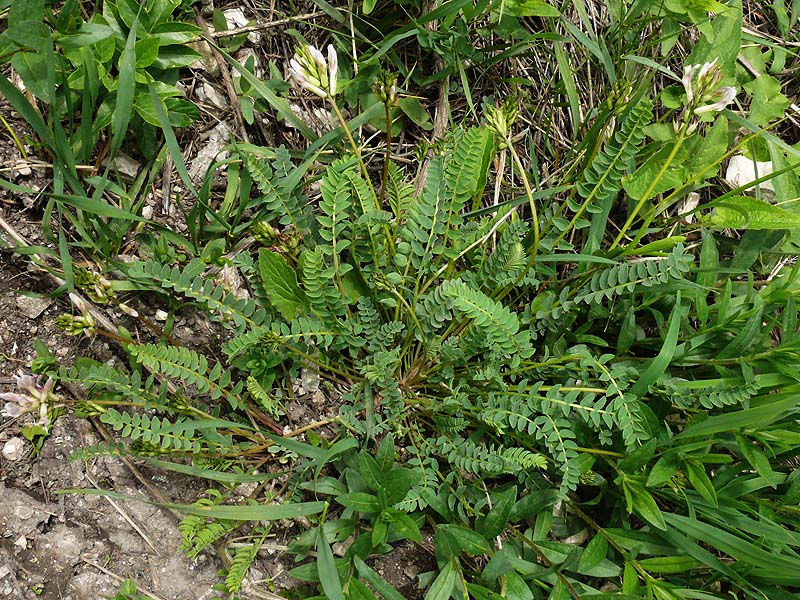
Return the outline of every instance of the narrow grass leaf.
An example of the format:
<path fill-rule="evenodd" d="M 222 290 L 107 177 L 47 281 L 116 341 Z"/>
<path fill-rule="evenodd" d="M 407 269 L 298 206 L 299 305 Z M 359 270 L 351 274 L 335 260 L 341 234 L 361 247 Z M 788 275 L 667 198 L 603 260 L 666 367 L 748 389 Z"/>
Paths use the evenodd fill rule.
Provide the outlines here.
<path fill-rule="evenodd" d="M 317 553 L 317 568 L 321 586 L 328 600 L 344 600 L 344 594 L 334 558 L 331 548 L 325 537 L 324 527 L 317 528 L 317 541 L 316 545 Z"/>
<path fill-rule="evenodd" d="M 127 132 L 133 110 L 136 83 L 135 79 L 136 67 L 136 33 L 138 22 L 138 14 L 133 21 L 120 59 L 117 95 L 111 126 L 111 134 L 112 138 L 110 151 L 111 156 L 115 156 L 121 147 Z"/>
<path fill-rule="evenodd" d="M 393 587 L 378 575 L 379 574 L 366 564 L 361 558 L 356 555 L 353 559 L 356 568 L 361 578 L 371 586 L 386 600 L 405 600 L 405 598 Z"/>
<path fill-rule="evenodd" d="M 326 503 L 321 501 L 313 502 L 289 503 L 277 505 L 209 505 L 209 506 L 154 502 L 142 497 L 116 493 L 111 491 L 96 489 L 68 489 L 56 492 L 60 494 L 77 494 L 102 496 L 115 499 L 136 501 L 164 508 L 173 509 L 185 514 L 215 518 L 242 521 L 269 521 L 283 519 L 291 519 L 318 514 L 322 512 Z"/>
<path fill-rule="evenodd" d="M 83 211 L 101 216 L 118 219 L 147 222 L 147 219 L 134 214 L 128 211 L 94 198 L 60 194 L 54 194 L 51 196 L 62 204 L 70 206 Z"/>
<path fill-rule="evenodd" d="M 165 106 L 157 93 L 154 85 L 151 83 L 148 85 L 158 119 L 165 137 L 165 141 L 174 166 L 182 180 L 193 197 L 197 197 L 198 193 L 189 175 L 179 146 L 170 122 Z"/>
<path fill-rule="evenodd" d="M 683 318 L 683 311 L 681 305 L 681 293 L 679 290 L 676 294 L 675 303 L 671 312 L 668 326 L 668 330 L 661 349 L 658 355 L 651 361 L 646 370 L 640 377 L 638 381 L 632 386 L 631 393 L 641 398 L 647 391 L 650 385 L 654 383 L 665 371 L 671 360 L 675 352 L 681 323 Z"/>
<path fill-rule="evenodd" d="M 143 460 L 159 468 L 191 476 L 227 484 L 237 484 L 266 481 L 283 476 L 285 472 L 266 473 L 255 475 L 240 474 L 198 467 L 192 465 L 170 462 L 143 456 Z"/>

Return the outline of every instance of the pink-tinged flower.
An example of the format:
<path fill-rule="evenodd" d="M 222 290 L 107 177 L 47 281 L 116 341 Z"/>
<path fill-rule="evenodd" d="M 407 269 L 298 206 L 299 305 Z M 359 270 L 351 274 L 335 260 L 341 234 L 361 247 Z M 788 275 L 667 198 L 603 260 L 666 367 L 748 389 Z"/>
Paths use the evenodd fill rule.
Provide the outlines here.
<path fill-rule="evenodd" d="M 338 57 L 333 46 L 328 44 L 327 58 L 315 47 L 311 45 L 298 47 L 294 56 L 290 61 L 289 73 L 299 86 L 322 98 L 333 97 L 337 92 Z"/>
<path fill-rule="evenodd" d="M 337 92 L 338 61 L 338 56 L 336 51 L 332 44 L 329 44 L 327 48 L 328 64 L 329 89 L 331 96 L 335 96 Z"/>
<path fill-rule="evenodd" d="M 730 86 L 719 87 L 723 77 L 716 58 L 714 60 L 703 64 L 688 65 L 684 67 L 684 73 L 681 81 L 687 95 L 687 107 L 690 114 L 698 115 L 711 112 L 717 112 L 722 110 L 733 101 L 736 95 L 736 89 Z"/>
<path fill-rule="evenodd" d="M 58 396 L 53 392 L 54 380 L 49 377 L 43 384 L 39 378 L 19 372 L 16 381 L 19 392 L 0 393 L 0 400 L 6 401 L 4 409 L 4 414 L 10 417 L 17 417 L 30 412 L 39 411 L 39 423 L 46 429 L 49 425 L 48 409 L 59 402 Z"/>
<path fill-rule="evenodd" d="M 715 95 L 719 98 L 716 102 L 698 107 L 693 111 L 697 115 L 710 112 L 718 112 L 722 110 L 733 101 L 737 93 L 735 88 L 730 86 L 726 86 L 715 91 Z"/>

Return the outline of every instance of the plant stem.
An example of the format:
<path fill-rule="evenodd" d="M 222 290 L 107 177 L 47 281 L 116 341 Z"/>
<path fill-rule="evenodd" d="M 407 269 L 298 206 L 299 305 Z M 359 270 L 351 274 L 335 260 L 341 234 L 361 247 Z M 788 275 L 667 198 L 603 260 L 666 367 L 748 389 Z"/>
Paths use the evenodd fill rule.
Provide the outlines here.
<path fill-rule="evenodd" d="M 536 208 L 533 192 L 521 161 L 513 145 L 512 141 L 509 136 L 508 143 L 508 148 L 519 171 L 527 197 L 528 197 L 531 214 L 534 239 L 533 246 L 531 252 L 530 262 L 532 262 L 538 251 L 538 247 L 540 242 L 540 232 L 538 216 L 538 212 Z"/>
<path fill-rule="evenodd" d="M 613 243 L 608 250 L 610 251 L 614 250 L 618 246 L 640 211 L 648 200 L 658 184 L 673 162 L 685 139 L 689 124 L 688 120 L 686 120 L 677 135 L 672 150 L 653 179 L 627 219 Z M 642 227 L 637 235 L 637 240 L 641 239 L 646 231 L 645 227 Z"/>
<path fill-rule="evenodd" d="M 359 162 L 363 176 L 371 192 L 375 205 L 376 211 L 381 212 L 382 208 L 382 204 L 377 195 L 370 177 L 359 147 L 356 143 L 350 131 L 349 127 L 333 97 L 331 97 L 330 102 L 344 131 L 349 142 Z M 388 225 L 384 223 L 383 228 L 387 243 L 390 257 L 395 255 L 395 243 Z"/>
<path fill-rule="evenodd" d="M 349 126 L 334 99 L 330 97 L 330 102 L 344 131 L 347 138 L 359 162 L 362 173 L 372 193 L 376 208 L 379 212 L 382 209 L 376 193 L 361 153 L 360 148 L 356 143 L 349 128 Z"/>
<path fill-rule="evenodd" d="M 384 202 L 387 188 L 391 155 L 391 144 L 392 140 L 391 135 L 391 121 L 390 108 L 388 103 L 385 103 L 386 142 L 385 157 L 384 156 L 383 172 L 379 200 L 379 204 L 382 206 Z"/>

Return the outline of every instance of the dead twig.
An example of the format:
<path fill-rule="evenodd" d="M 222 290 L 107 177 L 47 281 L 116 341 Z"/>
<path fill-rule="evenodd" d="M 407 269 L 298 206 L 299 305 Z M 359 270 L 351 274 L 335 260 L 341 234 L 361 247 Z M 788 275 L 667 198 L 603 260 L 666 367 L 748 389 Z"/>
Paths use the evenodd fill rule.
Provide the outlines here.
<path fill-rule="evenodd" d="M 203 29 L 205 38 L 218 65 L 221 73 L 228 97 L 230 101 L 236 127 L 242 140 L 249 144 L 250 141 L 245 126 L 241 111 L 239 95 L 236 92 L 230 72 L 227 63 L 214 43 L 212 36 L 213 35 L 204 19 L 197 8 L 195 8 L 196 20 L 197 24 Z"/>
<path fill-rule="evenodd" d="M 230 37 L 273 28 L 279 27 L 296 22 L 317 18 L 326 15 L 321 11 L 308 13 L 286 18 L 233 29 L 222 31 L 215 31 L 207 34 L 209 38 L 216 39 Z"/>
<path fill-rule="evenodd" d="M 131 578 L 124 578 L 104 567 L 83 557 L 81 557 L 82 562 L 100 571 L 121 583 L 128 579 L 133 580 L 137 588 L 137 593 L 148 597 L 154 600 L 164 600 L 162 597 L 158 596 L 142 587 L 141 584 Z"/>

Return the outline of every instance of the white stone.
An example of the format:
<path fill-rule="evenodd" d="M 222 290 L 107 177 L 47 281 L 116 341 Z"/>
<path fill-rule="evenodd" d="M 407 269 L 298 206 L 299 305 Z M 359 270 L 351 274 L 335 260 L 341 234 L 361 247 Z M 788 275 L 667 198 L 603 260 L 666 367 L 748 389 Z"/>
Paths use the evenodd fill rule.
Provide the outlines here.
<path fill-rule="evenodd" d="M 2 451 L 3 457 L 10 461 L 16 461 L 24 457 L 25 451 L 25 444 L 24 440 L 18 437 L 15 437 L 8 440 L 4 445 Z"/>
<path fill-rule="evenodd" d="M 16 305 L 22 314 L 29 319 L 35 319 L 41 315 L 51 304 L 52 300 L 48 298 L 36 297 L 20 295 L 16 299 Z"/>
<path fill-rule="evenodd" d="M 164 321 L 168 318 L 168 314 L 165 310 L 158 309 L 155 314 L 155 319 L 159 321 Z"/>
<path fill-rule="evenodd" d="M 735 155 L 729 161 L 725 177 L 726 181 L 733 187 L 738 187 L 752 183 L 752 182 L 773 172 L 773 163 L 770 161 L 756 161 L 743 155 Z M 774 195 L 775 191 L 771 181 L 767 180 L 745 191 L 749 194 L 754 194 L 757 187 L 762 193 L 765 191 L 770 192 Z"/>

